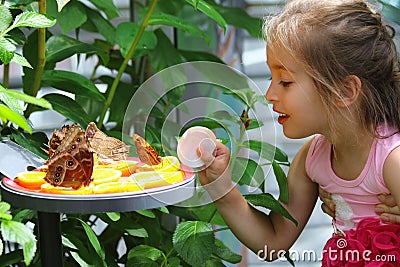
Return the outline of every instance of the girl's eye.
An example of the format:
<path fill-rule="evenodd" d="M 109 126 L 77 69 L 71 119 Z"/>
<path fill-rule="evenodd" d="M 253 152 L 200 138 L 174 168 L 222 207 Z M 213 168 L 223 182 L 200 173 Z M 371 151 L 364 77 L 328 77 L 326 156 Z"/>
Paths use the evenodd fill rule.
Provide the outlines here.
<path fill-rule="evenodd" d="M 291 83 L 292 85 L 292 82 L 290 82 L 280 81 L 279 83 L 282 87 L 286 87 L 290 86 Z"/>

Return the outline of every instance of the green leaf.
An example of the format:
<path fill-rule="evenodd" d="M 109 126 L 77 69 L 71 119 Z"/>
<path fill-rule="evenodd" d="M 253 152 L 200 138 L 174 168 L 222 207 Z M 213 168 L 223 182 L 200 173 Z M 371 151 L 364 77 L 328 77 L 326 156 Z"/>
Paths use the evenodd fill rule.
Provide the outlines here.
<path fill-rule="evenodd" d="M 125 266 L 128 267 L 159 267 L 160 265 L 159 263 L 155 262 L 148 258 L 144 257 L 131 257 L 127 262 Z M 169 264 L 168 267 L 171 267 Z"/>
<path fill-rule="evenodd" d="M 8 90 L 5 88 L 0 84 L 0 100 L 5 104 L 11 109 L 19 114 L 21 114 L 22 116 L 23 111 L 23 107 L 17 99 L 8 92 L 12 92 L 12 90 Z"/>
<path fill-rule="evenodd" d="M 128 253 L 128 260 L 133 257 L 143 257 L 153 260 L 151 261 L 155 261 L 158 259 L 162 256 L 162 252 L 158 249 L 154 247 L 146 245 L 138 245 L 130 250 Z"/>
<path fill-rule="evenodd" d="M 119 16 L 118 8 L 115 6 L 112 0 L 90 0 L 90 2 L 94 4 L 94 5 L 105 13 L 108 19 L 111 19 L 116 17 Z"/>
<path fill-rule="evenodd" d="M 10 221 L 8 220 L 12 220 L 12 215 L 10 214 L 0 213 L 0 221 L 5 220 Z"/>
<path fill-rule="evenodd" d="M 42 97 L 50 102 L 54 110 L 61 114 L 67 118 L 85 128 L 90 122 L 87 118 L 88 116 L 81 106 L 69 97 L 59 94 L 48 94 Z"/>
<path fill-rule="evenodd" d="M 9 203 L 5 202 L 0 202 L 0 213 L 5 213 L 9 211 L 11 207 Z"/>
<path fill-rule="evenodd" d="M 4 245 L 2 240 L 0 238 L 0 257 L 3 253 L 4 249 Z"/>
<path fill-rule="evenodd" d="M 265 176 L 263 170 L 260 165 L 255 162 L 254 160 L 245 158 L 237 157 L 232 164 L 233 168 L 230 172 L 234 174 L 234 180 L 240 184 L 238 185 L 248 185 L 252 187 L 259 187 L 263 184 L 265 180 Z"/>
<path fill-rule="evenodd" d="M 295 223 L 296 227 L 298 225 L 297 221 L 289 214 L 287 210 L 283 207 L 279 201 L 274 198 L 271 194 L 267 193 L 262 193 L 264 194 L 253 194 L 245 195 L 246 200 L 248 201 L 252 204 L 256 206 L 260 206 L 280 214 L 287 218 Z"/>
<path fill-rule="evenodd" d="M 13 218 L 14 221 L 22 222 L 30 220 L 36 217 L 36 211 L 28 209 L 23 209 L 19 211 L 15 214 Z"/>
<path fill-rule="evenodd" d="M 17 249 L 17 250 L 12 251 L 1 256 L 0 257 L 0 266 L 2 267 L 6 267 L 13 266 L 19 264 L 23 261 L 23 254 L 21 249 Z"/>
<path fill-rule="evenodd" d="M 288 157 L 283 151 L 276 147 L 268 143 L 259 141 L 257 140 L 247 140 L 243 142 L 243 147 L 249 148 L 259 153 L 262 158 L 269 160 L 267 161 L 271 161 L 275 160 L 281 162 L 288 162 Z"/>
<path fill-rule="evenodd" d="M 14 106 L 10 101 L 15 102 L 13 101 L 17 102 L 17 99 L 24 101 L 25 103 L 29 103 L 48 109 L 52 109 L 52 107 L 50 103 L 44 99 L 42 98 L 37 98 L 16 90 L 8 90 L 1 85 L 0 86 L 0 100 L 1 100 L 11 108 L 16 111 L 22 111 L 22 107 L 18 104 L 18 106 Z M 16 109 L 12 108 L 11 106 L 15 107 Z"/>
<path fill-rule="evenodd" d="M 12 62 L 16 63 L 24 67 L 27 67 L 32 69 L 33 68 L 27 60 L 26 58 L 16 53 L 15 53 L 11 61 Z"/>
<path fill-rule="evenodd" d="M 46 62 L 51 63 L 55 63 L 61 61 L 70 57 L 76 54 L 95 54 L 99 55 L 104 62 L 108 62 L 109 58 L 104 51 L 100 49 L 95 46 L 79 41 L 73 38 L 69 37 L 65 35 L 57 34 L 59 35 L 54 35 L 49 38 L 46 43 L 47 47 L 46 56 Z"/>
<path fill-rule="evenodd" d="M 88 97 L 98 101 L 105 101 L 105 98 L 92 81 L 88 79 L 84 76 L 80 74 L 74 72 L 59 70 L 48 70 L 43 72 L 42 79 L 43 83 L 55 88 L 78 95 L 80 95 Z"/>
<path fill-rule="evenodd" d="M 215 241 L 215 247 L 213 253 L 219 258 L 225 261 L 232 263 L 238 263 L 242 260 L 242 256 L 235 253 L 228 248 L 221 240 L 217 239 Z"/>
<path fill-rule="evenodd" d="M 156 217 L 153 211 L 149 210 L 136 210 L 136 214 L 137 213 L 143 216 L 150 218 L 154 218 Z"/>
<path fill-rule="evenodd" d="M 11 62 L 14 56 L 16 50 L 16 46 L 9 41 L 3 37 L 0 37 L 0 61 L 1 61 L 5 64 L 7 64 Z"/>
<path fill-rule="evenodd" d="M 17 243 L 22 245 L 24 258 L 26 264 L 29 265 L 33 258 L 35 254 L 36 250 L 36 239 L 32 232 L 23 224 L 19 222 L 11 221 L 2 221 L 1 226 L 1 232 L 4 240 Z"/>
<path fill-rule="evenodd" d="M 78 247 L 73 244 L 68 238 L 63 235 L 61 236 L 62 240 L 62 245 L 66 247 L 70 248 L 74 250 L 78 250 Z"/>
<path fill-rule="evenodd" d="M 119 212 L 107 212 L 106 215 L 113 221 L 117 221 L 119 220 L 121 216 Z"/>
<path fill-rule="evenodd" d="M 188 221 L 184 222 L 181 222 L 177 227 L 173 235 L 173 245 L 175 249 L 179 254 L 189 265 L 194 266 L 199 266 L 205 263 L 210 257 L 214 248 L 215 244 L 214 245 L 215 239 L 213 231 L 211 224 L 205 222 L 197 221 Z"/>
<path fill-rule="evenodd" d="M 224 18 L 215 10 L 213 6 L 207 3 L 206 1 L 202 0 L 186 0 L 186 2 L 187 2 L 193 6 L 195 8 L 199 10 L 212 19 L 217 22 L 218 25 L 225 30 L 226 30 L 226 22 Z"/>
<path fill-rule="evenodd" d="M 32 133 L 32 130 L 27 121 L 23 116 L 12 110 L 6 106 L 2 104 L 0 104 L 0 118 L 8 120 L 16 124 L 23 129 L 30 133 Z"/>
<path fill-rule="evenodd" d="M 163 213 L 168 214 L 170 213 L 167 207 L 160 207 L 156 209 L 160 211 Z"/>
<path fill-rule="evenodd" d="M 14 132 L 16 133 L 11 134 L 12 139 L 13 139 L 21 146 L 44 159 L 48 159 L 48 154 L 43 151 L 43 144 L 47 143 L 48 139 L 45 133 L 43 132 L 37 132 L 30 134 L 28 138 L 24 133 L 18 132 Z"/>
<path fill-rule="evenodd" d="M 71 1 L 69 0 L 56 0 L 58 9 L 58 12 L 62 11 L 63 7 L 68 3 Z"/>
<path fill-rule="evenodd" d="M 95 250 L 98 256 L 104 261 L 105 259 L 105 253 L 99 242 L 99 241 L 96 235 L 92 229 L 87 223 L 82 220 L 78 218 L 76 219 L 79 220 L 82 225 L 87 236 L 91 244 Z"/>
<path fill-rule="evenodd" d="M 92 22 L 92 23 L 97 30 L 97 33 L 101 34 L 110 44 L 114 45 L 115 43 L 116 34 L 116 30 L 114 26 L 98 12 L 86 7 L 86 12 L 88 17 L 88 21 Z"/>
<path fill-rule="evenodd" d="M 74 259 L 79 265 L 81 267 L 94 267 L 94 266 L 89 264 L 80 256 L 78 252 L 70 251 L 71 255 Z"/>
<path fill-rule="evenodd" d="M 170 66 L 176 65 L 183 62 L 183 58 L 162 30 L 159 29 L 155 31 L 158 41 L 157 46 L 150 54 L 150 61 L 152 66 L 156 71 L 160 71 Z"/>
<path fill-rule="evenodd" d="M 84 5 L 80 2 L 76 1 L 72 1 L 74 2 L 71 2 L 66 6 L 58 13 L 56 17 L 59 25 L 60 25 L 63 34 L 69 33 L 71 30 L 79 28 L 82 25 L 87 21 L 87 14 L 86 14 Z"/>
<path fill-rule="evenodd" d="M 248 33 L 254 37 L 258 38 L 262 38 L 263 35 L 262 30 L 263 20 L 259 18 L 251 17 L 243 8 L 231 7 L 220 5 L 213 5 L 216 11 L 220 13 L 226 21 L 227 24 L 234 26 L 237 28 L 246 29 Z"/>
<path fill-rule="evenodd" d="M 145 228 L 141 227 L 135 228 L 133 228 L 133 226 L 130 228 L 125 229 L 125 230 L 129 235 L 137 237 L 148 237 L 148 234 Z"/>
<path fill-rule="evenodd" d="M 55 19 L 51 19 L 44 15 L 36 12 L 27 11 L 29 12 L 24 12 L 16 16 L 15 20 L 11 26 L 11 28 L 23 27 L 44 28 L 53 26 L 56 22 L 56 20 Z"/>
<path fill-rule="evenodd" d="M 219 63 L 224 64 L 224 63 L 220 58 L 213 54 L 206 52 L 200 51 L 180 50 L 179 49 L 179 53 L 188 61 L 206 61 L 215 62 Z"/>
<path fill-rule="evenodd" d="M 213 119 L 220 122 L 222 120 L 230 121 L 231 122 L 235 122 L 235 123 L 239 121 L 239 117 L 237 115 L 233 115 L 230 113 L 224 110 L 220 110 L 209 114 L 209 118 Z"/>
<path fill-rule="evenodd" d="M 135 38 L 139 31 L 139 27 L 136 23 L 128 22 L 123 22 L 118 25 L 116 32 L 116 42 L 120 47 L 121 53 L 125 59 L 135 39 Z M 134 58 L 147 54 L 151 50 L 155 49 L 157 42 L 157 38 L 153 32 L 149 31 L 144 31 L 137 45 L 133 56 L 131 57 Z"/>
<path fill-rule="evenodd" d="M 12 15 L 8 8 L 4 5 L 0 5 L 0 34 L 8 28 L 12 21 Z"/>
<path fill-rule="evenodd" d="M 169 26 L 174 27 L 184 32 L 186 32 L 192 35 L 201 37 L 207 41 L 207 43 L 210 43 L 210 38 L 202 31 L 196 26 L 185 21 L 178 17 L 164 13 L 153 13 L 149 21 L 148 20 L 148 25 L 165 25 Z"/>
<path fill-rule="evenodd" d="M 283 170 L 277 162 L 273 161 L 272 164 L 274 173 L 278 183 L 280 193 L 279 196 L 280 200 L 284 203 L 287 204 L 289 200 L 289 192 L 287 180 L 285 172 Z"/>

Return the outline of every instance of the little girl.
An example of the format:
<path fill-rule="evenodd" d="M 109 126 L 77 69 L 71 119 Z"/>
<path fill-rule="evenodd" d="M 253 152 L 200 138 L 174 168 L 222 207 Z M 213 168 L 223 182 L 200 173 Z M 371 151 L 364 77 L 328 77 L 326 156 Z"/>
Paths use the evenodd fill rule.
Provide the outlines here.
<path fill-rule="evenodd" d="M 335 232 L 324 248 L 322 266 L 400 266 L 400 225 L 382 225 L 374 210 L 379 194 L 392 194 L 399 206 L 400 204 L 400 74 L 396 50 L 393 42 L 394 30 L 382 22 L 381 16 L 361 0 L 295 0 L 288 3 L 283 12 L 266 23 L 265 32 L 267 43 L 267 63 L 272 74 L 272 80 L 266 96 L 267 100 L 273 103 L 273 110 L 279 114 L 278 123 L 282 125 L 285 136 L 296 139 L 314 136 L 297 153 L 288 172 L 289 203 L 283 205 L 297 221 L 298 226 L 279 214 L 272 212 L 267 215 L 249 205 L 232 183 L 229 168 L 229 148 L 219 143 L 213 155 L 200 147 L 197 152 L 208 167 L 199 173 L 200 181 L 213 199 L 220 213 L 235 235 L 247 246 L 256 253 L 263 250 L 265 260 L 274 260 L 277 256 L 276 251 L 289 249 L 301 233 L 311 214 L 318 196 L 318 184 L 332 195 L 336 205 L 334 225 Z"/>

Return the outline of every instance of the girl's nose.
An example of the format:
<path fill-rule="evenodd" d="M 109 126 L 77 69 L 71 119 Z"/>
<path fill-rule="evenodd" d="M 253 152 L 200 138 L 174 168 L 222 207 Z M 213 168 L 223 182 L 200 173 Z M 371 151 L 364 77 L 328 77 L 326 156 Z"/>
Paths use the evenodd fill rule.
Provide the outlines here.
<path fill-rule="evenodd" d="M 272 101 L 277 101 L 278 99 L 278 97 L 272 85 L 272 80 L 268 88 L 265 96 L 267 101 L 274 102 Z"/>

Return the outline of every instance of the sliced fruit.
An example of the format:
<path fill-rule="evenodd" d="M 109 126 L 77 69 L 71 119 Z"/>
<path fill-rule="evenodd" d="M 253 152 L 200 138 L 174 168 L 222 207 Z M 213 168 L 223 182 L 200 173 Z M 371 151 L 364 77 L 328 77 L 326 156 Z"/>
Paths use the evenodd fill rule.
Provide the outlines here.
<path fill-rule="evenodd" d="M 71 187 L 54 186 L 50 184 L 46 183 L 44 184 L 42 184 L 40 190 L 45 193 L 60 194 L 92 194 L 93 190 L 93 185 L 88 185 L 90 186 L 84 187 L 84 186 L 78 189 L 74 189 Z"/>
<path fill-rule="evenodd" d="M 99 184 L 114 182 L 118 181 L 121 177 L 122 176 L 122 172 L 120 170 L 116 170 L 111 168 L 102 168 L 96 167 L 98 168 L 93 169 L 92 177 L 93 179 L 92 183 L 96 185 Z"/>
<path fill-rule="evenodd" d="M 179 170 L 180 168 L 180 163 L 177 157 L 173 156 L 167 156 L 162 158 L 162 162 L 160 164 L 152 166 L 145 164 L 137 168 L 137 172 L 150 172 L 154 171 L 165 172 L 174 172 Z"/>
<path fill-rule="evenodd" d="M 123 161 L 119 161 L 115 163 L 106 165 L 98 165 L 94 168 L 103 168 L 119 170 L 122 172 L 122 176 L 127 177 L 136 172 L 137 166 L 138 168 L 138 163 L 137 161 L 129 160 L 125 160 Z"/>
<path fill-rule="evenodd" d="M 45 175 L 46 177 L 46 172 L 38 171 L 25 171 L 27 172 L 22 172 L 18 173 L 16 178 L 17 179 L 13 180 L 23 187 L 34 190 L 40 189 L 42 184 L 45 184 L 46 182 L 44 179 Z"/>
<path fill-rule="evenodd" d="M 141 186 L 136 183 L 132 182 L 122 181 L 124 182 L 119 181 L 117 182 L 113 182 L 100 184 L 93 187 L 93 193 L 96 194 L 115 193 L 126 192 L 139 191 L 143 189 Z"/>
<path fill-rule="evenodd" d="M 153 188 L 162 186 L 171 185 L 171 184 L 183 181 L 184 177 L 184 173 L 181 171 L 167 172 L 154 171 L 150 172 L 146 172 L 136 173 L 130 176 L 130 181 L 135 182 L 141 186 L 146 189 L 149 188 Z"/>

